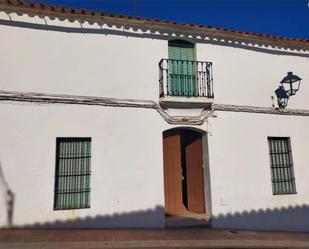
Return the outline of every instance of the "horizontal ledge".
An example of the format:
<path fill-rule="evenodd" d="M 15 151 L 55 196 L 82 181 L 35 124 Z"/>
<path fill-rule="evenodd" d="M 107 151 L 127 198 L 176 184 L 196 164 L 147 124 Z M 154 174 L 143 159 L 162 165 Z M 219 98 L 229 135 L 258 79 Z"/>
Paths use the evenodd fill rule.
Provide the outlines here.
<path fill-rule="evenodd" d="M 214 101 L 213 98 L 201 97 L 196 97 L 190 96 L 192 97 L 178 96 L 164 96 L 159 99 L 159 104 L 164 108 L 170 108 L 168 107 L 175 108 L 181 108 L 185 109 L 194 108 L 205 108 L 210 109 L 210 108 Z"/>

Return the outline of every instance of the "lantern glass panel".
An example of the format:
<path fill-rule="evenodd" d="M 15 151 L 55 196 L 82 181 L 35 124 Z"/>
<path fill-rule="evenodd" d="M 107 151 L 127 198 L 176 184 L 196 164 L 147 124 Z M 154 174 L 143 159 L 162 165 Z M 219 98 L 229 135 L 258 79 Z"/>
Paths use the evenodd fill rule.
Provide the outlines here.
<path fill-rule="evenodd" d="M 298 90 L 299 90 L 301 78 L 296 75 L 295 76 L 292 72 L 288 72 L 286 76 L 282 79 L 280 83 L 281 83 L 284 88 L 289 96 L 295 95 Z"/>

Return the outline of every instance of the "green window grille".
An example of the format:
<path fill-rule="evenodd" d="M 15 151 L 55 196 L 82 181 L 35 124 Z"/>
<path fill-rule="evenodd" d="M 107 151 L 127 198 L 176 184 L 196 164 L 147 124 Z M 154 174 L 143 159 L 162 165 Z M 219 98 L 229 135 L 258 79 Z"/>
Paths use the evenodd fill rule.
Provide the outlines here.
<path fill-rule="evenodd" d="M 169 72 L 169 96 L 191 96 L 195 95 L 196 87 L 196 63 L 194 63 L 195 59 L 194 49 L 194 45 L 188 42 L 178 40 L 174 40 L 169 42 L 168 46 L 169 66 L 168 64 Z"/>
<path fill-rule="evenodd" d="M 293 162 L 291 148 L 290 139 L 287 137 L 268 137 L 269 152 L 270 158 L 272 185 L 273 194 L 277 195 L 282 194 L 295 194 L 296 192 L 295 180 L 293 166 Z"/>
<path fill-rule="evenodd" d="M 69 209 L 90 208 L 90 185 L 91 163 L 91 138 L 56 138 L 56 162 L 55 183 L 54 210 L 64 209 Z"/>

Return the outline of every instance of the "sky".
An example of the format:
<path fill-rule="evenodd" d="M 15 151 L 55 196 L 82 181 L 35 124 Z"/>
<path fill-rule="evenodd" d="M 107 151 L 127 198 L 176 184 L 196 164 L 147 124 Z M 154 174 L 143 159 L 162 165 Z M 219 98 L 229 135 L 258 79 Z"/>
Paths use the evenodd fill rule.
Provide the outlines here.
<path fill-rule="evenodd" d="M 35 0 L 32 2 L 42 2 L 57 5 L 63 5 L 68 7 L 87 8 L 87 9 L 119 14 L 138 16 L 148 18 L 155 18 L 183 23 L 189 23 L 207 25 L 222 28 L 267 34 L 277 35 L 294 38 L 305 38 L 309 39 L 309 0 L 211 0 L 121 0 Z"/>

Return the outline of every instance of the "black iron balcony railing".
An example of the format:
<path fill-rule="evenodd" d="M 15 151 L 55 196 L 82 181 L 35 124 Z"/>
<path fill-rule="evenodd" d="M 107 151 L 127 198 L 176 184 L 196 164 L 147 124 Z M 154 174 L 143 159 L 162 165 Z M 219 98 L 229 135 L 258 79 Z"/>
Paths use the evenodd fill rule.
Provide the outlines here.
<path fill-rule="evenodd" d="M 201 97 L 214 98 L 213 88 L 212 67 L 212 62 L 196 61 L 177 60 L 171 59 L 163 59 L 159 62 L 160 76 L 159 82 L 160 84 L 160 97 L 171 96 L 196 97 Z"/>

